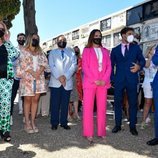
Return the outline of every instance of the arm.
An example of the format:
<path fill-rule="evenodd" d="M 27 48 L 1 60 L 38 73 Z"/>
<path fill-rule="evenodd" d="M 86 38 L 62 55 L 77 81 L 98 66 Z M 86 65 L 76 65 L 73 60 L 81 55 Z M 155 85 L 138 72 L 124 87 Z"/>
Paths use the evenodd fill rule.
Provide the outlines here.
<path fill-rule="evenodd" d="M 89 66 L 89 61 L 90 63 L 89 58 L 89 54 L 88 54 L 90 50 L 88 49 L 90 48 L 84 48 L 82 56 L 82 65 L 83 75 L 87 77 L 88 79 L 89 77 L 90 82 L 93 83 L 99 79 L 95 77 L 92 72 L 90 67 Z"/>
<path fill-rule="evenodd" d="M 152 61 L 154 65 L 158 66 L 158 45 L 155 50 L 155 53 L 152 58 Z"/>
<path fill-rule="evenodd" d="M 58 70 L 54 62 L 54 58 L 53 55 L 54 51 L 51 51 L 48 58 L 50 68 L 51 74 L 53 74 L 54 77 L 58 80 L 58 78 L 61 76 L 58 74 Z"/>
<path fill-rule="evenodd" d="M 140 67 L 141 71 L 142 70 L 146 63 L 145 59 L 142 53 L 142 51 L 138 45 L 138 63 Z"/>
<path fill-rule="evenodd" d="M 70 61 L 71 59 L 71 63 L 72 62 L 70 67 L 68 71 L 64 72 L 64 76 L 66 77 L 66 80 L 69 80 L 72 76 L 74 73 L 76 69 L 77 63 L 77 61 L 75 53 L 71 52 L 72 53 L 71 57 Z"/>
<path fill-rule="evenodd" d="M 107 53 L 106 60 L 107 63 L 105 73 L 103 79 L 105 81 L 105 85 L 108 84 L 110 84 L 110 79 L 112 67 L 111 69 L 111 63 L 109 55 L 109 53 Z"/>
<path fill-rule="evenodd" d="M 115 58 L 115 50 L 113 48 L 110 56 L 111 60 L 111 70 L 112 68 L 111 73 L 111 78 L 110 76 L 111 82 L 114 82 L 114 78 L 115 74 L 114 69 L 116 63 Z"/>

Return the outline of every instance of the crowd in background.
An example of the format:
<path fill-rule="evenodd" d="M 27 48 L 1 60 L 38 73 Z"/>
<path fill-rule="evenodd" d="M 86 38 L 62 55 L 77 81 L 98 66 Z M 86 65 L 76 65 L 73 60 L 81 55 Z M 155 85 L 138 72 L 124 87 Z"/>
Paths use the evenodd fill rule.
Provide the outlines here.
<path fill-rule="evenodd" d="M 40 38 L 38 34 L 31 34 L 26 37 L 22 32 L 17 35 L 18 48 L 16 48 L 9 42 L 9 33 L 4 23 L 0 21 L 0 135 L 3 140 L 7 142 L 11 141 L 10 128 L 13 124 L 14 116 L 14 103 L 16 95 L 19 94 L 19 114 L 23 114 L 24 131 L 29 134 L 40 132 L 36 123 L 35 118 L 42 114 L 43 118 L 50 115 L 51 129 L 56 131 L 60 125 L 64 130 L 70 130 L 71 128 L 68 123 L 71 121 L 83 121 L 83 135 L 90 144 L 94 143 L 93 139 L 94 135 L 94 125 L 93 120 L 94 104 L 97 108 L 97 136 L 105 141 L 106 137 L 106 127 L 107 121 L 106 116 L 108 89 L 114 87 L 114 99 L 115 125 L 111 133 L 117 133 L 121 131 L 123 111 L 125 111 L 129 122 L 129 130 L 132 135 L 137 136 L 138 132 L 136 128 L 137 120 L 137 112 L 139 108 L 138 96 L 142 96 L 143 106 L 140 108 L 143 109 L 141 129 L 146 128 L 150 118 L 149 116 L 154 98 L 155 112 L 155 138 L 147 142 L 148 145 L 158 145 L 158 115 L 157 107 L 158 101 L 157 82 L 158 48 L 154 46 L 149 47 L 144 55 L 144 57 L 138 43 L 134 42 L 134 29 L 129 27 L 123 28 L 120 33 L 122 38 L 122 43 L 112 49 L 111 53 L 107 49 L 102 46 L 102 34 L 100 30 L 96 29 L 92 30 L 88 39 L 87 44 L 81 53 L 78 45 L 73 48 L 67 47 L 67 41 L 64 35 L 60 35 L 57 39 L 57 44 L 58 48 L 50 51 L 49 54 L 45 54 L 40 46 Z M 144 76 L 140 84 L 139 76 Z M 82 110 L 82 115 L 78 112 Z"/>

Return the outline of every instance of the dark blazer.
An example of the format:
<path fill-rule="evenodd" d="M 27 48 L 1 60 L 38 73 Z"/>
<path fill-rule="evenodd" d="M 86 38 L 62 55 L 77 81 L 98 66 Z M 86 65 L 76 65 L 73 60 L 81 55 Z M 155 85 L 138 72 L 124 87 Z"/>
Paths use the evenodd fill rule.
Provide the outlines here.
<path fill-rule="evenodd" d="M 142 54 L 142 50 L 140 49 L 139 45 L 135 44 L 130 44 L 129 47 L 129 51 L 127 55 L 125 56 L 123 56 L 121 46 L 121 44 L 112 49 L 111 56 L 112 72 L 111 77 L 111 81 L 113 81 L 115 85 L 118 84 L 120 84 L 124 82 L 131 83 L 138 83 L 138 73 L 133 73 L 130 71 L 130 67 L 134 65 L 131 63 L 136 63 L 140 65 L 141 69 L 145 66 L 145 60 Z"/>
<path fill-rule="evenodd" d="M 152 61 L 154 65 L 158 66 L 158 45 L 155 50 L 155 53 L 152 58 Z M 158 72 L 157 72 L 154 78 L 152 86 L 153 86 L 154 90 L 157 90 L 158 84 L 157 80 L 158 82 Z"/>

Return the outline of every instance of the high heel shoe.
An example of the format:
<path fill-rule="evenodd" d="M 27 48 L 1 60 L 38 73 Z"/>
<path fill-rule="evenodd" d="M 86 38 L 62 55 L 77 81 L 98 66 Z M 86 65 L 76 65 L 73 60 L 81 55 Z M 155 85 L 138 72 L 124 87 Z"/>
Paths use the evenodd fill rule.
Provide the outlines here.
<path fill-rule="evenodd" d="M 38 133 L 39 131 L 40 130 L 36 127 L 31 128 L 33 129 L 34 133 Z"/>
<path fill-rule="evenodd" d="M 4 133 L 3 136 L 3 140 L 6 142 L 10 142 L 11 140 L 10 132 L 8 131 Z"/>
<path fill-rule="evenodd" d="M 90 145 L 91 145 L 95 142 L 93 142 L 93 137 L 87 137 L 87 139 Z"/>
<path fill-rule="evenodd" d="M 24 129 L 26 132 L 26 133 L 30 134 L 34 133 L 34 131 L 31 127 L 27 127 L 25 124 Z"/>

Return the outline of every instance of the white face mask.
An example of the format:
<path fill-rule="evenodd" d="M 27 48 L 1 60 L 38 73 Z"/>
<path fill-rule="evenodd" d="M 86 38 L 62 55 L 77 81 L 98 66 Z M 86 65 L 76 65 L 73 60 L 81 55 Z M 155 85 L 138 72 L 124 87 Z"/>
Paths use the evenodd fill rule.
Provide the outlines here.
<path fill-rule="evenodd" d="M 133 35 L 129 35 L 128 37 L 127 35 L 127 39 L 128 43 L 132 43 L 134 40 L 134 36 Z"/>

